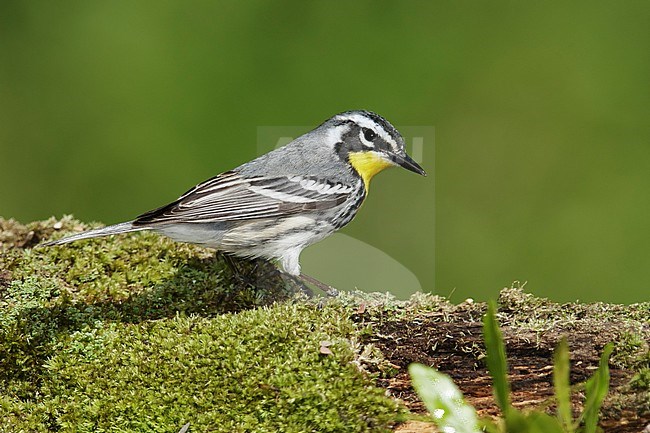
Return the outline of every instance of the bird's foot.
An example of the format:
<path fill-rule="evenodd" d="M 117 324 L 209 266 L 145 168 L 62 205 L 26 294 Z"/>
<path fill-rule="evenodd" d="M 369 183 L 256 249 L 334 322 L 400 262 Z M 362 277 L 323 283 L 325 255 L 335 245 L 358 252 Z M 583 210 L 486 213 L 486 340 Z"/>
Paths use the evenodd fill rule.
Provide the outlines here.
<path fill-rule="evenodd" d="M 217 257 L 224 261 L 230 271 L 231 277 L 237 285 L 259 289 L 271 287 L 276 287 L 280 284 L 284 284 L 289 291 L 298 291 L 304 294 L 308 297 L 313 297 L 313 293 L 309 287 L 301 280 L 280 270 L 271 262 L 261 258 L 249 259 L 242 259 L 223 252 L 217 252 Z"/>
<path fill-rule="evenodd" d="M 331 297 L 335 297 L 339 295 L 339 291 L 335 288 L 316 279 L 303 273 L 299 276 L 303 281 L 316 287 L 324 292 Z"/>
<path fill-rule="evenodd" d="M 233 279 L 241 285 L 245 286 L 256 287 L 268 286 L 270 280 L 274 278 L 280 277 L 285 284 L 287 286 L 306 295 L 309 299 L 315 295 L 310 287 L 312 286 L 323 291 L 327 296 L 332 297 L 338 296 L 339 291 L 335 288 L 303 273 L 298 276 L 291 275 L 279 269 L 270 262 L 261 258 L 253 259 L 242 259 L 223 252 L 217 252 L 217 257 L 224 261 L 229 269 Z"/>
<path fill-rule="evenodd" d="M 218 251 L 216 256 L 224 262 L 230 271 L 232 279 L 237 283 L 242 286 L 259 287 L 261 281 L 265 281 L 277 272 L 276 268 L 271 264 L 262 259 L 242 259 L 226 253 Z"/>
<path fill-rule="evenodd" d="M 297 277 L 282 271 L 278 270 L 279 273 L 282 278 L 287 286 L 293 288 L 293 290 L 303 294 L 308 298 L 314 297 L 314 293 L 302 280 Z"/>

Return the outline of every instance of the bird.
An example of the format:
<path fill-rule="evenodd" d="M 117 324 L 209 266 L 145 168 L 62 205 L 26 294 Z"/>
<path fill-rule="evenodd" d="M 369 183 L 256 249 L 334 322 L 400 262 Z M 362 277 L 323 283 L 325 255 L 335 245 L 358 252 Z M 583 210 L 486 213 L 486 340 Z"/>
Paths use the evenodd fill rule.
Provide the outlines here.
<path fill-rule="evenodd" d="M 371 180 L 376 174 L 389 167 L 397 166 L 426 177 L 426 171 L 406 153 L 404 138 L 391 123 L 376 113 L 365 110 L 353 110 L 336 114 L 315 128 L 285 145 L 198 184 L 169 204 L 144 213 L 130 221 L 83 232 L 48 242 L 44 246 L 60 245 L 85 239 L 138 231 L 153 231 L 178 241 L 215 249 L 230 257 L 246 259 L 261 259 L 279 264 L 280 272 L 299 283 L 314 285 L 332 296 L 337 290 L 301 272 L 299 258 L 303 249 L 327 237 L 352 221 L 367 196 Z"/>

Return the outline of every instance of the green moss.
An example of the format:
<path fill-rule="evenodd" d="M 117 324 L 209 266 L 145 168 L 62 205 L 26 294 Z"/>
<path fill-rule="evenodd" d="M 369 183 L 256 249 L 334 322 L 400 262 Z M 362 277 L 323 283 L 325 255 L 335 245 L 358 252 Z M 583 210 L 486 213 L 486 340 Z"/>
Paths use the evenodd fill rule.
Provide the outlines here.
<path fill-rule="evenodd" d="M 454 306 L 440 297 L 418 294 L 403 302 L 387 294 L 342 293 L 340 297 L 322 304 L 294 303 L 292 292 L 266 269 L 242 263 L 244 270 L 255 278 L 253 285 L 237 283 L 212 251 L 171 241 L 155 234 L 137 233 L 46 248 L 34 247 L 44 240 L 85 229 L 89 226 L 69 217 L 24 225 L 0 218 L 0 432 L 101 431 L 113 432 L 154 431 L 176 432 L 188 421 L 192 431 L 383 431 L 403 415 L 403 409 L 372 384 L 375 377 L 361 371 L 358 367 L 387 378 L 399 373 L 374 345 L 362 342 L 385 322 L 410 323 L 448 321 L 475 323 L 483 315 L 486 305 L 469 301 Z M 518 287 L 501 292 L 499 320 L 514 336 L 554 347 L 556 336 L 573 332 L 590 340 L 583 348 L 598 350 L 600 343 L 617 342 L 612 364 L 636 373 L 629 387 L 635 391 L 633 404 L 628 394 L 620 397 L 622 407 L 636 406 L 641 412 L 650 410 L 647 387 L 650 303 L 625 306 L 598 304 L 558 304 L 526 294 Z M 319 354 L 320 341 L 330 340 L 332 355 Z M 482 348 L 472 347 L 478 360 Z M 399 335 L 403 342 L 410 335 Z"/>
<path fill-rule="evenodd" d="M 383 396 L 383 392 L 371 386 L 351 364 L 352 354 L 346 339 L 353 330 L 340 309 L 328 308 L 319 310 L 309 305 L 284 305 L 210 318 L 179 316 L 171 319 L 127 325 L 114 324 L 99 329 L 90 327 L 70 336 L 61 349 L 47 364 L 48 382 L 41 388 L 45 394 L 58 397 L 56 408 L 60 425 L 66 429 L 76 425 L 82 432 L 121 427 L 124 431 L 170 431 L 172 427 L 191 422 L 196 431 L 306 431 L 317 427 L 321 431 L 365 431 L 372 426 L 385 426 L 395 415 L 397 407 Z M 318 354 L 321 340 L 333 341 L 333 357 Z"/>
<path fill-rule="evenodd" d="M 642 359 L 649 351 L 650 331 L 647 326 L 650 315 L 650 302 L 627 305 L 598 303 L 584 304 L 578 303 L 560 304 L 523 292 L 520 287 L 502 290 L 499 300 L 503 317 L 502 324 L 510 326 L 524 333 L 533 332 L 538 336 L 545 333 L 589 335 L 593 336 L 593 344 L 602 346 L 610 341 L 615 343 L 615 349 L 610 362 L 617 367 L 635 371 L 642 367 Z"/>
<path fill-rule="evenodd" d="M 173 431 L 188 421 L 198 431 L 382 431 L 398 414 L 397 405 L 371 384 L 351 363 L 353 356 L 348 339 L 354 328 L 340 307 L 316 308 L 312 305 L 285 304 L 211 318 L 181 316 L 136 324 L 114 323 L 89 325 L 61 339 L 54 356 L 46 362 L 44 379 L 40 387 L 38 402 L 4 399 L 0 411 L 28 431 L 53 425 L 66 431 Z M 332 356 L 323 356 L 318 352 L 322 340 L 331 341 Z"/>
<path fill-rule="evenodd" d="M 26 225 L 0 219 L 0 431 L 22 432 L 57 431 L 171 432 L 190 421 L 193 431 L 385 431 L 402 410 L 354 366 L 353 335 L 356 331 L 345 306 L 335 302 L 321 307 L 308 303 L 273 303 L 291 297 L 283 285 L 269 278 L 259 289 L 232 284 L 223 264 L 208 250 L 175 243 L 153 234 L 136 234 L 47 248 L 28 248 L 54 235 L 87 227 L 70 218 Z M 331 342 L 332 355 L 321 355 L 318 350 L 323 339 Z"/>
<path fill-rule="evenodd" d="M 632 379 L 630 382 L 630 385 L 634 390 L 642 392 L 646 392 L 650 391 L 650 368 L 646 367 L 642 367 L 639 371 Z"/>

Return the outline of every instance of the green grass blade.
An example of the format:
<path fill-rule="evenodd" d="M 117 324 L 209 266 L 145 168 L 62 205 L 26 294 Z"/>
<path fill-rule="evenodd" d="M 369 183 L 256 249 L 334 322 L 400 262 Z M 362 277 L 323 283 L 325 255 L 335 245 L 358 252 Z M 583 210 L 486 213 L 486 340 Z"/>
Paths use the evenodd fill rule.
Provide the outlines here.
<path fill-rule="evenodd" d="M 599 367 L 589 380 L 585 383 L 585 390 L 586 398 L 583 415 L 584 423 L 584 433 L 594 433 L 596 432 L 600 408 L 604 399 L 608 392 L 610 379 L 609 372 L 608 361 L 614 347 L 611 342 L 604 347 L 602 355 L 600 359 Z"/>
<path fill-rule="evenodd" d="M 566 433 L 574 430 L 565 430 L 557 419 L 541 412 L 533 412 L 526 417 L 527 432 L 532 433 Z"/>
<path fill-rule="evenodd" d="M 557 401 L 557 416 L 566 433 L 574 433 L 570 396 L 570 364 L 568 344 L 566 338 L 562 338 L 557 347 L 554 354 L 554 375 L 553 373 L 554 388 Z"/>
<path fill-rule="evenodd" d="M 528 422 L 525 415 L 520 411 L 514 408 L 510 408 L 504 416 L 505 428 L 501 433 L 529 433 Z"/>
<path fill-rule="evenodd" d="M 557 419 L 542 412 L 535 411 L 528 414 L 525 414 L 513 408 L 512 408 L 505 417 L 505 430 L 500 433 L 566 433 Z"/>
<path fill-rule="evenodd" d="M 487 356 L 487 363 L 490 374 L 493 380 L 493 389 L 496 401 L 505 415 L 510 409 L 510 402 L 509 397 L 510 391 L 507 376 L 507 363 L 503 338 L 496 319 L 496 308 L 495 304 L 492 300 L 488 305 L 488 310 L 483 320 L 483 330 Z"/>
<path fill-rule="evenodd" d="M 479 433 L 478 420 L 475 410 L 470 404 L 466 403 L 460 391 L 448 376 L 432 368 L 415 363 L 408 366 L 414 388 L 431 414 L 437 427 L 442 431 L 452 431 L 458 433 Z"/>
<path fill-rule="evenodd" d="M 496 423 L 490 419 L 487 418 L 483 418 L 479 420 L 480 426 L 480 431 L 488 433 L 502 433 L 502 428 Z"/>

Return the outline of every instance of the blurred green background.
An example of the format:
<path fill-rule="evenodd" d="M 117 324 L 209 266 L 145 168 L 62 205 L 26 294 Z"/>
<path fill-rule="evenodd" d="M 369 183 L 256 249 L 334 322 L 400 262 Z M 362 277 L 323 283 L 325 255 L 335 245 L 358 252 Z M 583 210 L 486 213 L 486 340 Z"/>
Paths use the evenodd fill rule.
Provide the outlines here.
<path fill-rule="evenodd" d="M 434 126 L 436 141 L 426 141 L 421 163 L 431 174 L 425 179 L 397 169 L 379 175 L 359 216 L 343 231 L 347 237 L 393 259 L 412 272 L 424 290 L 452 296 L 452 300 L 486 299 L 514 280 L 528 281 L 527 290 L 562 302 L 576 299 L 627 302 L 648 300 L 650 277 L 650 31 L 650 4 L 646 1 L 602 2 L 490 2 L 468 1 L 405 2 L 199 1 L 4 1 L 0 2 L 0 215 L 26 221 L 71 213 L 80 219 L 116 223 L 172 200 L 194 184 L 255 157 L 267 143 L 257 143 L 261 126 L 314 126 L 339 111 L 361 108 L 377 111 L 398 126 Z M 369 262 L 354 270 L 356 247 L 333 248 L 318 244 L 306 251 L 305 271 L 346 276 L 349 281 L 383 271 Z M 313 254 L 335 253 L 341 265 L 329 271 L 314 268 Z M 410 282 L 399 288 L 401 297 L 415 284 Z"/>

